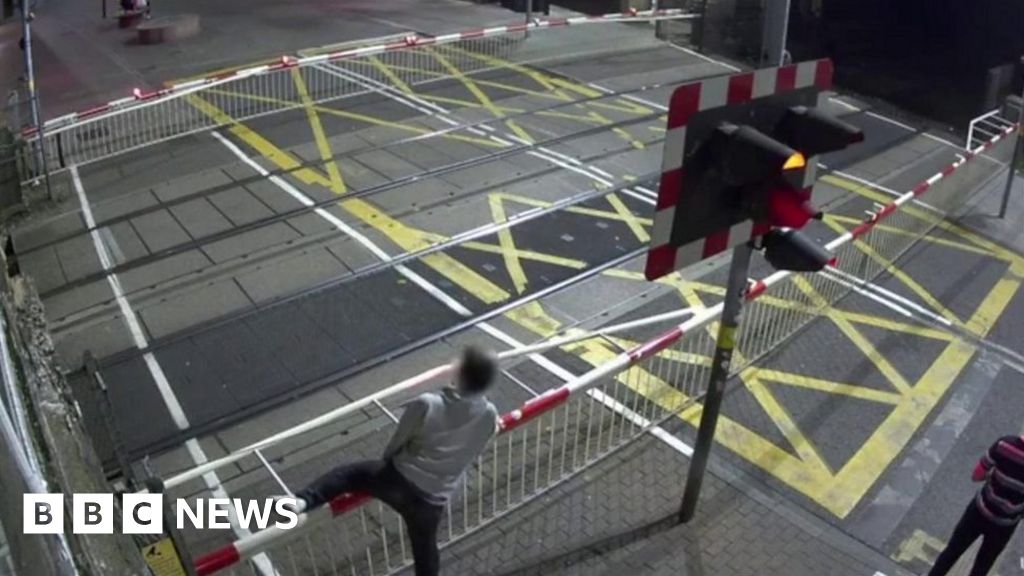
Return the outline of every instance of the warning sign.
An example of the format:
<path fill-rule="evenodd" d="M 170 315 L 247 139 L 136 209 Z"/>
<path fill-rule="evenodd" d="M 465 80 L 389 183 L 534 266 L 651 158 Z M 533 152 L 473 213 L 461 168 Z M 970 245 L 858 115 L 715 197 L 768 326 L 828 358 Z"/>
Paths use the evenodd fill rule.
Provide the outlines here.
<path fill-rule="evenodd" d="M 187 576 L 173 543 L 169 538 L 165 538 L 152 544 L 145 546 L 141 549 L 144 558 L 151 571 L 154 576 Z"/>

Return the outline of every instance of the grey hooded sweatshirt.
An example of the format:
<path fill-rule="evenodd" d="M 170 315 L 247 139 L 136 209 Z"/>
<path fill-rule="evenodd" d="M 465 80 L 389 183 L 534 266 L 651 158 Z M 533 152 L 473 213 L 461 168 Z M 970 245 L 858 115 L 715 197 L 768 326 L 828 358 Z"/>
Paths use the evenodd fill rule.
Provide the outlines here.
<path fill-rule="evenodd" d="M 471 395 L 461 393 L 453 388 L 447 388 L 441 391 L 423 394 L 407 404 L 398 426 L 385 451 L 384 458 L 391 461 L 400 474 L 418 488 L 429 502 L 440 505 L 445 503 L 457 487 L 464 472 L 477 457 L 497 430 L 497 409 L 483 394 Z"/>

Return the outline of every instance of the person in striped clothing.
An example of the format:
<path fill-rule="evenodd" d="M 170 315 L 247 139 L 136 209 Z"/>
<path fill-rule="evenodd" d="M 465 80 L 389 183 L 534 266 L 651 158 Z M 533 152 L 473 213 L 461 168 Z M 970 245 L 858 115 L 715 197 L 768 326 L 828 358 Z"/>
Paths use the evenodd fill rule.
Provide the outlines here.
<path fill-rule="evenodd" d="M 1024 513 L 1024 436 L 1006 436 L 996 441 L 978 463 L 971 478 L 978 483 L 984 481 L 984 485 L 968 506 L 956 527 L 947 547 L 942 551 L 928 576 L 945 576 L 960 557 L 979 536 L 984 539 L 969 576 L 986 576 L 1010 540 Z"/>

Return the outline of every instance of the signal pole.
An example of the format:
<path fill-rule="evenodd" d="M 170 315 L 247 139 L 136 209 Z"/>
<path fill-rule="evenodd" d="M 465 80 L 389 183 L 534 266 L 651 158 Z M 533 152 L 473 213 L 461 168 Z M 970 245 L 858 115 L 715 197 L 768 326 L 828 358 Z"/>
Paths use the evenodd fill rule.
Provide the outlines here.
<path fill-rule="evenodd" d="M 1007 181 L 1003 196 L 1001 202 L 999 213 L 999 218 L 1005 218 L 1007 212 L 1016 172 L 1016 164 L 1021 148 L 1021 128 L 1024 127 L 1024 91 L 1022 93 L 1018 115 L 1018 123 L 1017 138 L 1013 152 L 1010 160 Z M 1024 83 L 1024 55 L 1020 59 L 1022 74 L 1022 83 Z"/>
<path fill-rule="evenodd" d="M 682 503 L 678 520 L 683 523 L 689 522 L 695 514 L 709 455 L 712 445 L 728 378 L 747 282 L 753 247 L 751 241 L 734 247 L 726 292 L 711 368 L 708 387 L 701 416 L 696 443 L 690 465 Z"/>

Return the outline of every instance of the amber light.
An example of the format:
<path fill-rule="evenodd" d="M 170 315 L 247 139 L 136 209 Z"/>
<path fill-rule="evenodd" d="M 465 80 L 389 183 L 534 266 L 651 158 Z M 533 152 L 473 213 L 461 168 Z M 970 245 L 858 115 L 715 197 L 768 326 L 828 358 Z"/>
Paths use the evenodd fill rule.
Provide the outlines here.
<path fill-rule="evenodd" d="M 795 153 L 788 158 L 782 168 L 785 171 L 800 169 L 806 167 L 806 160 L 802 153 Z"/>

